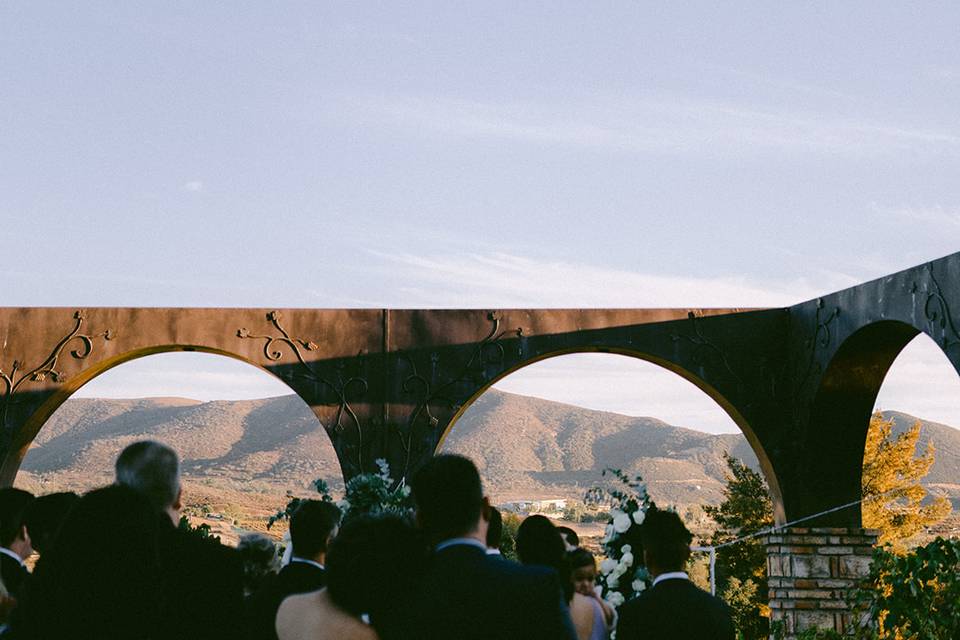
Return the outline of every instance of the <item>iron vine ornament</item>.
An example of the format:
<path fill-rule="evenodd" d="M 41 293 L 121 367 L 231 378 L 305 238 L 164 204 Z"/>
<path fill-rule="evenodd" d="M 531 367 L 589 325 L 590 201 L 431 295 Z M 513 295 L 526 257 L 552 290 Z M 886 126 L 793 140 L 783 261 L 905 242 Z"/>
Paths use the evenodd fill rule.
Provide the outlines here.
<path fill-rule="evenodd" d="M 440 425 L 440 419 L 432 412 L 431 405 L 442 405 L 452 409 L 459 408 L 463 398 L 451 393 L 472 374 L 477 378 L 475 382 L 481 386 L 486 380 L 485 368 L 492 365 L 502 367 L 507 355 L 501 339 L 510 334 L 523 338 L 523 328 L 500 330 L 501 318 L 498 312 L 491 312 L 486 315 L 492 328 L 472 351 L 470 356 L 457 375 L 437 384 L 440 367 L 440 354 L 434 351 L 430 356 L 430 372 L 429 377 L 419 371 L 415 361 L 409 354 L 401 353 L 398 358 L 410 368 L 410 374 L 403 378 L 401 387 L 404 394 L 415 394 L 416 400 L 406 422 L 405 433 L 400 431 L 400 441 L 405 453 L 404 476 L 409 472 L 414 431 L 418 420 L 425 418 L 431 433 Z"/>
<path fill-rule="evenodd" d="M 363 472 L 362 448 L 363 444 L 363 427 L 359 418 L 347 399 L 352 387 L 358 396 L 362 396 L 368 391 L 369 385 L 366 379 L 358 375 L 344 378 L 343 373 L 344 366 L 342 362 L 337 364 L 337 378 L 335 382 L 319 374 L 306 360 L 301 349 L 315 352 L 319 347 L 315 342 L 292 337 L 281 324 L 282 314 L 275 310 L 266 314 L 266 319 L 279 331 L 281 335 L 253 335 L 247 328 L 241 328 L 236 332 L 239 339 L 259 339 L 264 340 L 263 352 L 266 359 L 272 362 L 279 361 L 284 355 L 282 349 L 284 345 L 289 348 L 297 360 L 301 376 L 327 387 L 337 398 L 337 411 L 332 425 L 326 428 L 337 433 L 342 432 L 344 416 L 354 425 L 357 436 L 357 463 L 361 473 Z M 362 369 L 363 363 L 361 358 L 358 366 Z"/>
<path fill-rule="evenodd" d="M 734 370 L 722 349 L 704 335 L 699 321 L 700 317 L 692 310 L 688 314 L 688 319 L 693 328 L 693 335 L 681 334 L 675 331 L 671 333 L 670 337 L 673 342 L 684 341 L 690 343 L 694 347 L 693 362 L 703 365 L 707 363 L 706 353 L 712 353 L 723 368 L 736 383 L 738 395 L 742 395 L 744 387 L 744 381 Z"/>
<path fill-rule="evenodd" d="M 954 321 L 949 304 L 933 271 L 932 264 L 926 264 L 928 279 L 924 292 L 926 296 L 923 305 L 924 316 L 933 330 L 939 328 L 941 347 L 945 350 L 960 344 L 960 334 Z M 916 293 L 919 287 L 915 282 L 912 287 L 911 293 Z M 935 335 L 935 331 L 931 331 L 931 335 Z"/>
<path fill-rule="evenodd" d="M 58 365 L 63 352 L 71 342 L 79 341 L 79 347 L 68 352 L 74 359 L 81 360 L 86 359 L 92 352 L 95 339 L 100 338 L 109 341 L 115 337 L 112 331 L 108 330 L 95 334 L 80 333 L 86 316 L 82 310 L 77 310 L 74 314 L 75 326 L 56 345 L 42 363 L 28 371 L 21 372 L 25 365 L 19 360 L 14 360 L 10 372 L 6 372 L 0 367 L 0 381 L 4 386 L 3 398 L 0 407 L 0 426 L 7 427 L 8 414 L 15 393 L 27 382 L 43 383 L 49 377 L 51 381 L 59 383 L 67 379 Z"/>

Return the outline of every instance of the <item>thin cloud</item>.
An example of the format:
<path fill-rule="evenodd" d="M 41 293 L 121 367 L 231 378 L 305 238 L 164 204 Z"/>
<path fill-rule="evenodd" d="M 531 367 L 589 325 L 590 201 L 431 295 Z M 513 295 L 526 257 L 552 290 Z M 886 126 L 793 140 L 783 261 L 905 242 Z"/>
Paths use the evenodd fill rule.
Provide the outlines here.
<path fill-rule="evenodd" d="M 770 307 L 786 306 L 856 283 L 838 278 L 832 282 L 820 281 L 816 284 L 800 281 L 766 283 L 747 278 L 730 276 L 698 277 L 642 273 L 558 260 L 538 260 L 502 253 L 445 255 L 429 256 L 371 251 L 383 263 L 374 267 L 387 285 L 395 281 L 390 289 L 396 298 L 388 298 L 386 306 L 477 307 Z"/>
<path fill-rule="evenodd" d="M 468 138 L 502 138 L 542 144 L 554 144 L 626 152 L 689 152 L 754 155 L 761 152 L 784 151 L 838 154 L 881 154 L 917 148 L 951 152 L 960 151 L 960 133 L 866 120 L 845 119 L 822 113 L 763 110 L 742 105 L 669 96 L 557 106 L 532 103 L 486 103 L 459 99 L 385 96 L 361 101 L 362 110 L 394 125 Z"/>
<path fill-rule="evenodd" d="M 879 213 L 896 217 L 916 223 L 935 225 L 944 225 L 950 227 L 960 227 L 960 208 L 947 208 L 940 205 L 913 207 L 883 207 L 873 203 L 872 208 Z"/>

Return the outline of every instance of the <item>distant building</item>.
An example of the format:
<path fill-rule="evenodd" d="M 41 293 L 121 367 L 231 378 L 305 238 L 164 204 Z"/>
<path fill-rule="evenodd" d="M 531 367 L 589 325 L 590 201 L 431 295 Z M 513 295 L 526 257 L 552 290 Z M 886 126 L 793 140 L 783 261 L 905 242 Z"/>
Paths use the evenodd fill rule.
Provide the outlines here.
<path fill-rule="evenodd" d="M 568 504 L 568 500 L 564 499 L 544 499 L 542 500 L 522 500 L 509 502 L 499 505 L 502 510 L 517 513 L 559 513 L 565 510 Z"/>

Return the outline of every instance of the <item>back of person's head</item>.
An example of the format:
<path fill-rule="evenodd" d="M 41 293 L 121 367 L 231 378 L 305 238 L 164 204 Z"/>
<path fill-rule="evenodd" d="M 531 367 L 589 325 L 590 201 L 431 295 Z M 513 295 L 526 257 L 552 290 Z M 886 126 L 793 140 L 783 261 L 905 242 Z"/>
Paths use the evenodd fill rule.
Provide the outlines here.
<path fill-rule="evenodd" d="M 51 548 L 38 566 L 36 596 L 32 588 L 24 615 L 33 619 L 27 628 L 39 629 L 39 637 L 45 640 L 57 638 L 158 638 L 160 620 L 156 612 L 161 608 L 161 578 L 157 542 L 160 521 L 153 506 L 143 494 L 126 487 L 114 485 L 88 493 L 76 503 L 64 521 Z"/>
<path fill-rule="evenodd" d="M 280 568 L 280 559 L 277 552 L 276 544 L 268 537 L 258 533 L 250 533 L 240 536 L 237 548 L 243 567 L 244 592 L 248 595 L 255 593 L 259 588 L 267 576 L 278 572 Z"/>
<path fill-rule="evenodd" d="M 572 528 L 565 526 L 556 527 L 563 538 L 569 552 L 580 546 L 580 540 L 578 535 Z"/>
<path fill-rule="evenodd" d="M 444 454 L 433 458 L 424 464 L 414 477 L 411 484 L 417 511 L 418 522 L 432 542 L 436 542 L 470 533 L 477 527 L 484 507 L 484 498 L 479 474 L 473 462 L 463 456 Z"/>
<path fill-rule="evenodd" d="M 690 553 L 690 547 L 693 537 L 680 518 L 678 514 L 672 511 L 651 509 L 647 514 L 640 531 L 642 542 L 648 565 L 653 565 L 662 572 L 682 571 Z"/>
<path fill-rule="evenodd" d="M 498 509 L 494 507 L 490 507 L 488 511 L 488 525 L 486 537 L 486 546 L 490 549 L 499 549 L 501 545 L 503 529 L 502 515 Z"/>
<path fill-rule="evenodd" d="M 24 513 L 23 521 L 31 540 L 32 547 L 42 555 L 48 552 L 53 541 L 60 527 L 75 504 L 80 500 L 80 496 L 72 492 L 59 492 L 38 497 L 27 507 Z"/>
<path fill-rule="evenodd" d="M 177 504 L 180 493 L 180 473 L 178 456 L 171 448 L 154 441 L 139 441 L 126 447 L 117 459 L 115 466 L 117 483 L 131 488 L 145 495 L 156 509 L 165 510 Z"/>
<path fill-rule="evenodd" d="M 23 519 L 25 511 L 35 499 L 31 493 L 20 489 L 12 488 L 2 488 L 0 492 L 0 546 L 10 548 L 16 540 L 22 536 L 23 530 Z"/>
<path fill-rule="evenodd" d="M 359 515 L 345 523 L 341 531 L 331 544 L 327 560 L 327 590 L 332 601 L 339 607 L 355 616 L 368 613 L 375 628 L 387 621 L 402 608 L 405 597 L 414 591 L 426 563 L 426 548 L 419 534 L 408 519 L 394 514 Z"/>
<path fill-rule="evenodd" d="M 314 500 L 303 500 L 296 508 L 290 518 L 290 534 L 293 551 L 293 555 L 307 559 L 312 559 L 326 552 L 330 539 L 335 535 L 341 519 L 340 509 L 333 502 Z"/>
<path fill-rule="evenodd" d="M 516 552 L 521 563 L 527 565 L 537 565 L 546 566 L 554 569 L 558 572 L 565 597 L 569 601 L 573 594 L 573 587 L 569 574 L 569 565 L 566 558 L 566 548 L 562 537 L 556 526 L 547 518 L 541 515 L 533 515 L 526 518 L 519 526 L 516 538 Z"/>

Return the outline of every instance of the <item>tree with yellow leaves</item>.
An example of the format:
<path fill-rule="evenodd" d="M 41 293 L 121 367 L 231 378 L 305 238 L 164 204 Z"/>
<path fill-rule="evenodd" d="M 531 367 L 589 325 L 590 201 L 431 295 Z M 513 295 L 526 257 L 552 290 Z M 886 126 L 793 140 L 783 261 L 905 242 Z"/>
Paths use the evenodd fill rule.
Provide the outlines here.
<path fill-rule="evenodd" d="M 862 482 L 862 516 L 865 527 L 880 530 L 879 544 L 890 543 L 899 553 L 905 550 L 907 540 L 946 517 L 951 512 L 951 505 L 947 497 L 937 497 L 925 504 L 928 494 L 920 481 L 926 476 L 934 462 L 935 447 L 929 442 L 924 453 L 918 455 L 917 448 L 921 427 L 919 420 L 907 431 L 893 437 L 894 422 L 877 412 L 871 418 L 864 455 Z"/>

